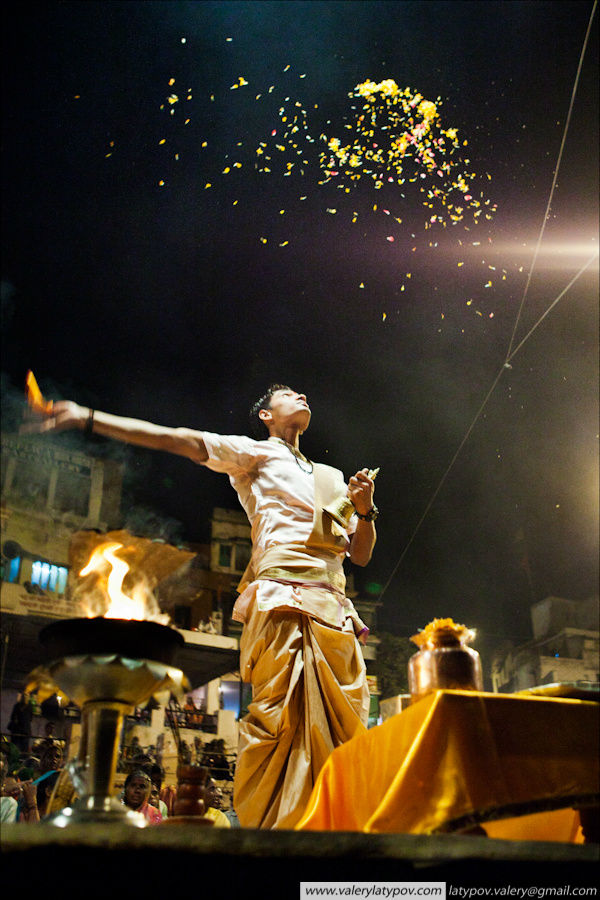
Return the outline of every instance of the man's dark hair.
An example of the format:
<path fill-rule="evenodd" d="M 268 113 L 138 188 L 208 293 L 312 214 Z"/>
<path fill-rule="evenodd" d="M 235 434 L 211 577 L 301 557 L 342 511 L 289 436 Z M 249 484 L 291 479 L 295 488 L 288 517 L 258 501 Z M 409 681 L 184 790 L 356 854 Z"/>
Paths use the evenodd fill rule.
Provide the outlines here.
<path fill-rule="evenodd" d="M 268 433 L 268 429 L 259 416 L 260 409 L 271 409 L 271 399 L 274 393 L 279 390 L 291 390 L 287 385 L 279 384 L 271 384 L 265 393 L 255 402 L 251 408 L 249 417 L 251 429 L 254 436 L 259 440 L 264 438 L 264 430 Z"/>

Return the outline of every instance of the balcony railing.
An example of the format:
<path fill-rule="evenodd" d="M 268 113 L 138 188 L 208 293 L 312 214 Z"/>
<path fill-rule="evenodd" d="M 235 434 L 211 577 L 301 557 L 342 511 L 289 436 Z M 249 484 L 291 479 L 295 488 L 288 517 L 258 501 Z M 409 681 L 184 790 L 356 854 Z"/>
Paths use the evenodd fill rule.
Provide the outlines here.
<path fill-rule="evenodd" d="M 183 709 L 178 710 L 167 708 L 165 711 L 165 719 L 164 724 L 166 728 L 175 729 L 182 729 L 182 728 L 200 731 L 211 734 L 217 734 L 218 730 L 218 716 L 215 714 L 207 714 L 196 710 L 190 711 Z"/>

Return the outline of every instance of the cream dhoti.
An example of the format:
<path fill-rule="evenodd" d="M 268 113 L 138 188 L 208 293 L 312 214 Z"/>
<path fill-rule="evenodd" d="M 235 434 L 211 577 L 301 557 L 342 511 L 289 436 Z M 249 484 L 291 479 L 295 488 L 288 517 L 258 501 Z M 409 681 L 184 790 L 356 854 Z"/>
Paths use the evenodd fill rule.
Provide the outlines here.
<path fill-rule="evenodd" d="M 244 629 L 241 645 L 241 671 L 243 679 L 252 683 L 253 697 L 247 717 L 240 722 L 240 737 L 234 785 L 234 805 L 241 824 L 246 827 L 293 828 L 303 813 L 320 769 L 333 749 L 365 729 L 369 703 L 364 663 L 351 618 L 347 618 L 342 629 L 328 625 L 302 612 L 280 609 L 261 612 L 253 602 Z"/>

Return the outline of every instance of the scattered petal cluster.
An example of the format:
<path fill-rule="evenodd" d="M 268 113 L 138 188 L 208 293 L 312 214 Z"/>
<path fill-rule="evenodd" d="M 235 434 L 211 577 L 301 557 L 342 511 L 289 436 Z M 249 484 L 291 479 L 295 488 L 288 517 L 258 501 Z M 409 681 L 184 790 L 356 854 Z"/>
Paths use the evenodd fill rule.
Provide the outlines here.
<path fill-rule="evenodd" d="M 359 181 L 369 180 L 375 190 L 380 190 L 387 182 L 402 187 L 413 183 L 424 196 L 423 203 L 431 212 L 427 217 L 428 223 L 455 224 L 464 220 L 469 214 L 475 221 L 483 214 L 489 221 L 497 207 L 480 192 L 477 197 L 473 184 L 477 175 L 469 169 L 469 160 L 462 157 L 461 149 L 467 146 L 467 140 L 460 140 L 457 128 L 443 126 L 440 111 L 443 101 L 438 97 L 434 102 L 408 87 L 401 89 L 392 78 L 377 83 L 368 80 L 356 86 L 350 97 L 364 101 L 361 107 L 353 106 L 353 122 L 344 124 L 345 133 L 342 137 L 321 135 L 328 147 L 319 155 L 324 181 L 337 181 L 347 192 Z"/>

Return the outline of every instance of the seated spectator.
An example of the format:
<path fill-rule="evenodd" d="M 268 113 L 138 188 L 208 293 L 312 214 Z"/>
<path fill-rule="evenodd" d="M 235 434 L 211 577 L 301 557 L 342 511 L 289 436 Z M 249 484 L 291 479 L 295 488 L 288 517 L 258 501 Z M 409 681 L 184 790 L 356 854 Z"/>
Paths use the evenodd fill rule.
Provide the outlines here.
<path fill-rule="evenodd" d="M 204 749 L 204 756 L 202 760 L 202 765 L 208 766 L 213 776 L 220 780 L 232 780 L 231 770 L 225 752 L 225 743 L 223 739 L 214 739 L 207 744 Z"/>
<path fill-rule="evenodd" d="M 230 808 L 224 811 L 224 813 L 228 820 L 232 828 L 239 828 L 241 827 L 236 813 L 232 806 Z"/>
<path fill-rule="evenodd" d="M 187 727 L 192 728 L 199 728 L 203 720 L 203 716 L 200 710 L 193 701 L 192 697 L 188 697 L 184 708 L 186 715 L 187 723 Z"/>
<path fill-rule="evenodd" d="M 0 823 L 4 824 L 13 823 L 16 821 L 17 809 L 17 801 L 12 797 L 2 794 L 0 797 Z"/>
<path fill-rule="evenodd" d="M 62 765 L 63 752 L 61 742 L 52 740 L 44 744 L 40 751 L 40 758 L 36 773 L 37 778 L 49 772 L 58 770 Z"/>
<path fill-rule="evenodd" d="M 12 773 L 18 768 L 20 761 L 20 753 L 18 747 L 10 741 L 6 735 L 2 735 L 0 745 L 0 754 L 5 758 L 6 764 L 6 770 L 8 773 Z"/>
<path fill-rule="evenodd" d="M 207 792 L 206 801 L 209 805 L 204 814 L 208 818 L 212 819 L 214 823 L 214 827 L 231 828 L 231 824 L 228 818 L 221 810 L 222 798 L 222 792 L 213 779 L 209 778 L 206 784 L 206 790 Z"/>
<path fill-rule="evenodd" d="M 149 824 L 158 824 L 162 821 L 162 817 L 158 809 L 148 803 L 151 791 L 151 780 L 149 775 L 141 769 L 135 769 L 126 778 L 123 791 L 122 801 L 127 807 L 144 815 Z"/>
<path fill-rule="evenodd" d="M 46 814 L 49 802 L 57 780 L 60 774 L 59 770 L 45 772 L 47 773 L 32 781 L 24 782 L 21 786 L 21 796 L 18 806 L 18 821 L 29 823 L 39 822 Z"/>
<path fill-rule="evenodd" d="M 159 795 L 161 800 L 166 806 L 169 816 L 173 815 L 174 804 L 177 796 L 176 786 L 170 785 L 162 787 Z"/>
<path fill-rule="evenodd" d="M 6 776 L 7 764 L 4 756 L 0 756 L 0 822 L 3 823 L 15 822 L 17 818 L 17 800 L 12 794 L 10 789 L 14 786 L 9 782 L 15 782 L 15 779 Z"/>
<path fill-rule="evenodd" d="M 168 809 L 164 801 L 160 799 L 160 792 L 158 787 L 154 784 L 151 784 L 150 795 L 148 799 L 148 803 L 159 811 L 161 815 L 161 820 L 163 821 L 168 818 Z"/>
<path fill-rule="evenodd" d="M 44 738 L 36 738 L 33 745 L 34 750 L 38 755 L 42 753 L 45 748 L 52 745 L 56 739 L 55 735 L 56 729 L 56 724 L 52 721 L 47 721 L 44 726 Z"/>
<path fill-rule="evenodd" d="M 156 762 L 150 766 L 148 771 L 152 784 L 149 803 L 158 809 L 163 819 L 168 818 L 169 811 L 165 801 L 161 799 L 162 782 L 164 773 L 161 767 Z"/>
<path fill-rule="evenodd" d="M 13 798 L 18 802 L 21 796 L 22 786 L 21 781 L 17 776 L 11 775 L 7 775 L 3 777 L 2 792 L 3 796 L 9 796 Z"/>
<path fill-rule="evenodd" d="M 56 725 L 55 721 L 51 720 L 45 723 L 44 730 L 44 737 L 43 742 L 50 743 L 56 739 Z"/>
<path fill-rule="evenodd" d="M 126 759 L 133 759 L 142 752 L 142 750 L 138 736 L 133 736 L 129 744 L 125 745 L 123 752 L 123 757 Z"/>

